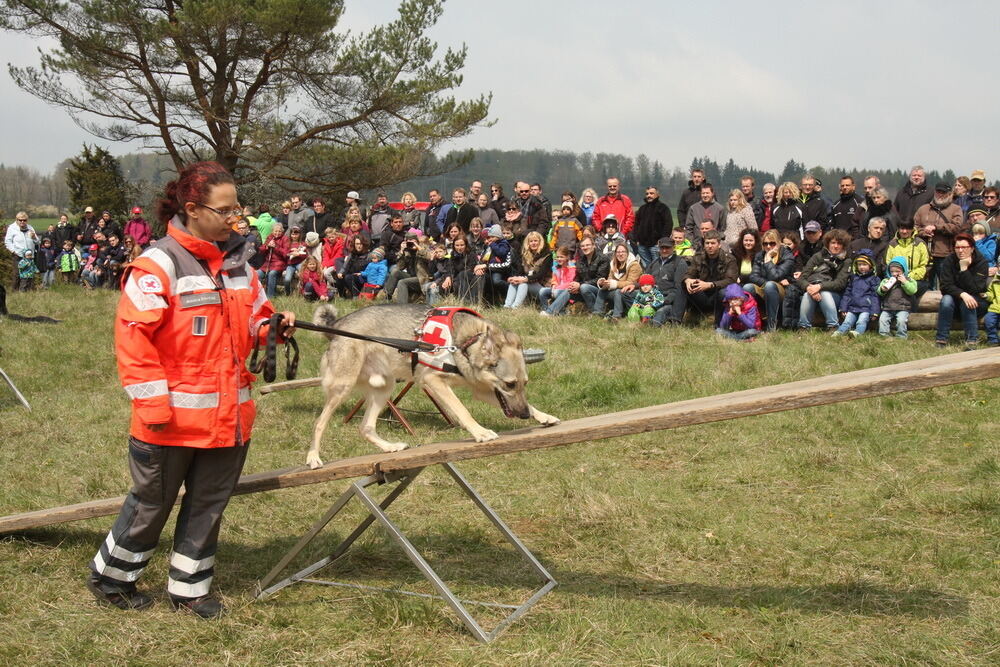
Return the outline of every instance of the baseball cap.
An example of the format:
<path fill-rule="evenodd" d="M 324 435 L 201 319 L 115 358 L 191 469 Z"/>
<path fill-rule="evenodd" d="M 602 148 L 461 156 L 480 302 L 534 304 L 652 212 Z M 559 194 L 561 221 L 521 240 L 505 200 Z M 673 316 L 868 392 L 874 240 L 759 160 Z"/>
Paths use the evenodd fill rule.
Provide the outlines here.
<path fill-rule="evenodd" d="M 602 221 L 603 224 L 612 223 L 617 227 L 618 225 L 618 221 L 617 217 L 613 214 L 608 214 Z"/>
<path fill-rule="evenodd" d="M 346 196 L 351 199 L 360 200 L 360 194 L 356 191 L 352 191 L 354 190 L 348 192 Z"/>
<path fill-rule="evenodd" d="M 947 192 L 951 192 L 952 187 L 949 183 L 943 182 L 938 182 L 935 186 L 935 191 L 944 193 Z"/>
<path fill-rule="evenodd" d="M 85 213 L 93 213 L 94 211 L 93 207 L 91 206 L 87 206 L 84 210 Z"/>
<path fill-rule="evenodd" d="M 822 231 L 822 225 L 817 221 L 813 220 L 806 223 L 804 230 L 808 232 Z"/>
<path fill-rule="evenodd" d="M 985 180 L 985 170 L 975 170 L 971 172 L 970 180 Z"/>
<path fill-rule="evenodd" d="M 675 247 L 675 244 L 672 238 L 670 236 L 659 239 L 658 244 L 659 247 Z"/>
<path fill-rule="evenodd" d="M 131 213 L 134 215 L 141 215 L 142 213 L 142 208 L 138 206 L 136 206 L 132 208 Z"/>

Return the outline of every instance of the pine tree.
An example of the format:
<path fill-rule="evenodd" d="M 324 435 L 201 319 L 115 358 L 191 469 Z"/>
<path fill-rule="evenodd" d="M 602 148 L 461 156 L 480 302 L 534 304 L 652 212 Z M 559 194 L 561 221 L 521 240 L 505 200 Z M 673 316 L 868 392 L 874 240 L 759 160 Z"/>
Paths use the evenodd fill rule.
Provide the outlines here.
<path fill-rule="evenodd" d="M 82 152 L 76 157 L 71 159 L 65 171 L 66 182 L 70 193 L 70 204 L 73 211 L 80 213 L 88 206 L 92 206 L 98 213 L 105 210 L 111 212 L 113 218 L 122 219 L 126 217 L 131 188 L 124 177 L 118 160 L 106 150 L 98 146 L 92 147 L 84 144 Z"/>

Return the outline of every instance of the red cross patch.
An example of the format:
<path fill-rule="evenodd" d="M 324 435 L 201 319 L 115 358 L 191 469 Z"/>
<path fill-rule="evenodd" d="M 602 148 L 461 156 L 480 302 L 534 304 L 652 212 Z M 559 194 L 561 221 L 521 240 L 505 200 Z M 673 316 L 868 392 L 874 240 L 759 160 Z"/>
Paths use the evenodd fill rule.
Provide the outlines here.
<path fill-rule="evenodd" d="M 162 291 L 163 287 L 161 282 L 157 276 L 148 273 L 137 280 L 137 284 L 141 292 L 149 294 L 158 293 Z"/>

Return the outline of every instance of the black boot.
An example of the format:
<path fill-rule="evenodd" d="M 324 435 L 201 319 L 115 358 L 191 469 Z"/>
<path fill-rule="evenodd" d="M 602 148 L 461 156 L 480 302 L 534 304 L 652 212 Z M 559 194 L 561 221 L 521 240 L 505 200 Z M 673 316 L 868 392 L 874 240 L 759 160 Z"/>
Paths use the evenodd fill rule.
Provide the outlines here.
<path fill-rule="evenodd" d="M 186 598 L 171 596 L 170 600 L 173 607 L 178 610 L 182 609 L 187 610 L 202 618 L 208 619 L 215 618 L 221 615 L 225 612 L 225 607 L 219 600 L 210 595 L 207 595 L 196 598 Z"/>
<path fill-rule="evenodd" d="M 100 603 L 124 610 L 138 610 L 147 608 L 153 603 L 153 599 L 148 595 L 137 590 L 134 584 L 109 584 L 101 582 L 97 577 L 91 575 L 87 577 L 86 586 Z"/>

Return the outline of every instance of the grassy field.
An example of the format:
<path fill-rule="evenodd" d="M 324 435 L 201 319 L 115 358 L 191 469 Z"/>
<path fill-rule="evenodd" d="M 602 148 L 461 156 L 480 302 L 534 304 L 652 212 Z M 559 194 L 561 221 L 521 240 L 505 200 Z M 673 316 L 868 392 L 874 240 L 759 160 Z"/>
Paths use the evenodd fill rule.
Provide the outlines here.
<path fill-rule="evenodd" d="M 82 585 L 88 562 L 111 524 L 110 516 L 0 538 L 0 662 L 30 664 L 553 664 L 997 664 L 1000 660 L 1000 441 L 996 395 L 1000 382 L 991 381 L 464 463 L 459 467 L 559 581 L 559 586 L 494 644 L 478 645 L 441 602 L 299 583 L 265 602 L 253 603 L 254 585 L 347 485 L 343 482 L 233 498 L 223 528 L 215 583 L 232 613 L 214 623 L 170 612 L 164 590 L 171 523 L 142 584 L 158 598 L 154 608 L 131 615 L 98 607 Z M 0 386 L 0 515 L 121 494 L 129 488 L 125 443 L 128 403 L 117 382 L 111 332 L 115 294 L 64 289 L 9 298 L 12 312 L 60 316 L 58 327 L 0 322 L 0 363 L 34 405 L 29 414 Z M 635 329 L 578 317 L 548 319 L 525 311 L 492 315 L 549 353 L 547 362 L 530 366 L 532 403 L 566 419 L 927 357 L 940 353 L 923 334 L 901 343 L 870 336 L 855 341 L 779 333 L 749 345 L 716 341 L 708 329 Z M 427 470 L 390 512 L 463 598 L 521 601 L 537 583 L 440 470 Z M 301 464 L 321 402 L 319 389 L 264 396 L 246 471 L 253 472 Z M 375 529 L 326 578 L 426 591 L 428 587 L 402 554 Z M 324 459 L 370 452 L 353 426 L 328 430 Z M 459 437 L 434 416 L 413 414 L 419 443 Z M 324 338 L 302 331 L 301 378 L 315 374 Z M 483 424 L 498 431 L 519 426 L 492 409 L 475 404 L 471 410 Z M 353 526 L 343 521 L 296 564 L 311 563 Z M 279 299 L 278 306 L 309 314 L 305 302 Z M 427 411 L 428 403 L 414 394 L 403 406 Z"/>

